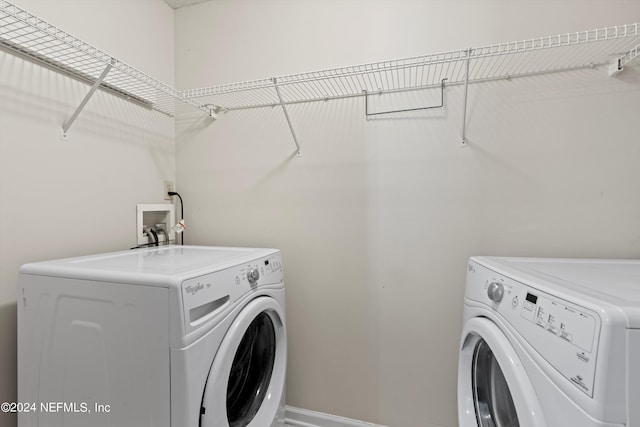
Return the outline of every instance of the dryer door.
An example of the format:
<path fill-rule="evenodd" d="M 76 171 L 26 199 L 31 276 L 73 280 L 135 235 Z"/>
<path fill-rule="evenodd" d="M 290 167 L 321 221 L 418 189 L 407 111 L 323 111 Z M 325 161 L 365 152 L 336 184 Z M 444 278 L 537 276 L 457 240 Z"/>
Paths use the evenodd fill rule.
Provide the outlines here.
<path fill-rule="evenodd" d="M 212 364 L 203 395 L 200 425 L 204 427 L 262 427 L 271 426 L 276 418 L 283 398 L 286 367 L 286 332 L 283 309 L 274 298 L 267 297 L 258 297 L 243 308 L 234 320 L 221 344 Z"/>
<path fill-rule="evenodd" d="M 490 319 L 477 317 L 469 320 L 463 330 L 458 373 L 458 399 L 459 423 L 461 427 L 540 427 L 547 425 L 533 388 L 516 352 L 503 332 Z"/>

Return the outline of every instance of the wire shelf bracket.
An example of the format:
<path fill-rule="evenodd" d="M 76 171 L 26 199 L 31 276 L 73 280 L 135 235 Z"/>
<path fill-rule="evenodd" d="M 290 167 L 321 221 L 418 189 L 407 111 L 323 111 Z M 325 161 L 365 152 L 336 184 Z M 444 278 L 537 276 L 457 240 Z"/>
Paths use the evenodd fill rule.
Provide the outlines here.
<path fill-rule="evenodd" d="M 0 48 L 73 78 L 88 83 L 93 86 L 79 107 L 63 126 L 63 136 L 67 132 L 83 108 L 98 88 L 148 109 L 157 111 L 170 117 L 175 117 L 175 101 L 178 100 L 211 116 L 213 112 L 198 100 L 185 98 L 182 92 L 121 61 L 7 1 L 0 0 Z"/>
<path fill-rule="evenodd" d="M 62 128 L 62 139 L 66 141 L 68 138 L 68 132 L 73 123 L 76 119 L 82 110 L 94 93 L 100 86 L 111 69 L 113 64 L 109 63 L 105 68 L 102 73 L 95 82 L 80 104 L 70 118 L 65 123 Z"/>
<path fill-rule="evenodd" d="M 472 53 L 472 49 L 468 49 L 464 52 L 466 52 L 465 66 L 464 91 L 463 99 L 462 122 L 462 126 L 460 142 L 461 146 L 466 146 L 466 118 L 467 106 L 468 92 L 470 59 Z"/>
<path fill-rule="evenodd" d="M 285 104 L 284 102 L 278 85 L 277 78 L 272 78 L 273 83 L 279 102 L 281 106 L 292 135 L 297 150 L 296 154 L 299 158 L 301 155 L 301 149 L 294 129 Z"/>
<path fill-rule="evenodd" d="M 624 55 L 616 59 L 610 63 L 609 68 L 609 75 L 614 76 L 618 74 L 624 70 L 624 66 L 636 59 L 640 56 L 640 43 Z"/>

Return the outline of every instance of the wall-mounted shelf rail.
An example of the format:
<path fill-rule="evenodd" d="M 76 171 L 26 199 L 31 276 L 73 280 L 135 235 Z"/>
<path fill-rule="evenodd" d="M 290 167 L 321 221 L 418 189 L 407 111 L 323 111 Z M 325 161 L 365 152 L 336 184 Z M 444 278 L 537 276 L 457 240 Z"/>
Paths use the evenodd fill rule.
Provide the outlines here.
<path fill-rule="evenodd" d="M 185 98 L 205 98 L 207 102 L 218 105 L 228 111 L 252 108 L 276 106 L 360 96 L 368 94 L 438 87 L 445 78 L 447 86 L 468 83 L 525 76 L 605 65 L 627 54 L 640 44 L 640 22 L 625 25 L 498 44 L 406 58 L 250 81 L 194 89 L 183 92 Z"/>
<path fill-rule="evenodd" d="M 93 85 L 98 82 L 96 87 L 116 94 L 136 103 L 172 117 L 175 113 L 175 99 L 210 114 L 210 110 L 195 99 L 184 99 L 182 92 L 149 76 L 141 71 L 118 60 L 83 41 L 69 34 L 5 0 L 0 0 L 0 46 Z M 66 131 L 81 109 L 82 105 L 65 124 Z M 89 99 L 85 98 L 83 105 Z"/>

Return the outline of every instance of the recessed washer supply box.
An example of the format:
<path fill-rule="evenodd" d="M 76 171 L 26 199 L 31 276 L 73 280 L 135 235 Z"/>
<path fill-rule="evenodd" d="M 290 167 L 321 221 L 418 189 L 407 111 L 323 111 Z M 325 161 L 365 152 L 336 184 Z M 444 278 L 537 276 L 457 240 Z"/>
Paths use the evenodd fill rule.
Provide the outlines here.
<path fill-rule="evenodd" d="M 170 241 L 175 240 L 175 232 L 170 229 L 176 224 L 174 206 L 174 204 L 137 204 L 137 245 L 152 243 L 144 230 L 153 227 L 159 224 L 164 224 L 167 233 Z M 158 237 L 159 243 L 165 243 L 165 235 L 159 232 Z"/>

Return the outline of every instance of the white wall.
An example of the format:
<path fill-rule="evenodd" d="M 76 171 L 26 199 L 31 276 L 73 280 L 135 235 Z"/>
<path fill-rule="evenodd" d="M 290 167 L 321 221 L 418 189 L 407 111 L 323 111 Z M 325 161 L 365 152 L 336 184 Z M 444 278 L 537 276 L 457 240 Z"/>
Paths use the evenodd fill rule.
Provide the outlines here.
<path fill-rule="evenodd" d="M 26 262 L 114 250 L 126 249 L 136 244 L 135 217 L 137 203 L 163 203 L 163 179 L 174 179 L 174 120 L 161 114 L 144 110 L 112 95 L 97 91 L 70 130 L 70 141 L 60 141 L 61 126 L 79 104 L 88 90 L 88 86 L 0 49 L 0 349 L 0 402 L 16 401 L 16 280 L 19 266 Z M 174 84 L 173 35 L 173 10 L 160 0 L 115 1 L 111 0 L 11 0 L 17 5 L 122 60 L 169 84 Z M 15 426 L 15 417 L 0 413 L 0 426 Z"/>
<path fill-rule="evenodd" d="M 303 158 L 293 158 L 294 145 L 280 110 L 266 109 L 229 113 L 213 123 L 186 109 L 177 119 L 176 173 L 178 188 L 187 203 L 188 243 L 279 247 L 284 251 L 288 292 L 289 350 L 288 404 L 394 426 L 456 425 L 455 381 L 465 261 L 472 254 L 617 257 L 640 256 L 640 201 L 636 196 L 640 150 L 634 125 L 640 112 L 640 70 L 636 64 L 615 80 L 599 69 L 472 85 L 468 121 L 469 148 L 458 148 L 462 98 L 460 88 L 447 88 L 445 109 L 408 118 L 365 121 L 361 98 L 291 107 L 291 115 L 303 148 Z M 0 354 L 0 401 L 16 401 L 15 292 L 17 270 L 23 262 L 125 248 L 134 244 L 135 203 L 162 203 L 162 180 L 174 178 L 174 122 L 98 91 L 73 126 L 70 142 L 59 141 L 59 128 L 87 92 L 87 86 L 0 50 Z M 188 88 L 354 64 L 638 21 L 640 5 L 637 1 L 319 1 L 271 1 L 219 0 L 175 12 L 175 86 Z M 174 82 L 174 12 L 159 0 L 13 0 L 19 5 L 165 82 Z M 15 418 L 0 414 L 0 425 L 15 425 Z"/>
<path fill-rule="evenodd" d="M 466 259 L 473 254 L 587 257 L 640 257 L 640 200 L 638 193 L 640 151 L 635 124 L 640 116 L 640 71 L 637 65 L 617 78 L 609 78 L 603 68 L 471 85 L 467 126 L 469 148 L 459 148 L 462 94 L 460 86 L 446 89 L 446 108 L 409 117 L 365 120 L 362 98 L 292 106 L 289 110 L 303 149 L 303 158 L 293 157 L 294 145 L 280 109 L 270 108 L 227 113 L 214 123 L 186 111 L 177 118 L 176 175 L 188 208 L 189 242 L 200 244 L 271 246 L 284 250 L 289 338 L 288 405 L 394 426 L 455 426 L 457 358 Z M 176 11 L 176 85 L 184 89 L 410 56 L 633 22 L 640 18 L 639 1 L 443 1 L 219 0 Z"/>

